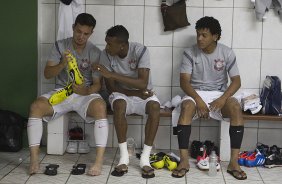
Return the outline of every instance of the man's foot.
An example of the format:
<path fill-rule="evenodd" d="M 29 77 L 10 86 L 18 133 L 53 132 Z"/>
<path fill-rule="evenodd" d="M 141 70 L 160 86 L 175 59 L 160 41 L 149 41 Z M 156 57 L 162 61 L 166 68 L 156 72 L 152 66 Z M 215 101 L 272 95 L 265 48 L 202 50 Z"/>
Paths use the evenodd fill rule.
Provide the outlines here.
<path fill-rule="evenodd" d="M 126 164 L 122 164 L 117 166 L 116 166 L 112 172 L 111 171 L 111 175 L 119 177 L 123 176 L 124 174 L 128 172 L 128 168 Z"/>
<path fill-rule="evenodd" d="M 30 162 L 29 173 L 30 175 L 35 174 L 38 172 L 40 167 L 39 162 L 39 155 L 40 151 L 39 146 L 32 146 L 34 147 L 30 147 Z"/>
<path fill-rule="evenodd" d="M 229 163 L 227 170 L 227 173 L 231 174 L 233 177 L 239 180 L 243 180 L 247 179 L 247 175 L 246 174 L 240 167 L 238 163 L 234 164 Z"/>
<path fill-rule="evenodd" d="M 179 178 L 184 177 L 189 170 L 190 166 L 188 162 L 180 162 L 180 163 L 177 168 L 172 171 L 172 177 L 174 177 Z"/>
<path fill-rule="evenodd" d="M 155 177 L 154 170 L 152 167 L 148 166 L 143 166 L 142 171 L 142 177 L 145 178 L 151 178 Z"/>
<path fill-rule="evenodd" d="M 88 171 L 88 175 L 92 176 L 96 176 L 101 175 L 102 167 L 103 163 L 97 163 L 96 161 L 96 163 L 92 165 Z"/>
<path fill-rule="evenodd" d="M 40 167 L 38 161 L 34 161 L 30 163 L 29 172 L 30 176 L 31 175 L 38 173 Z"/>

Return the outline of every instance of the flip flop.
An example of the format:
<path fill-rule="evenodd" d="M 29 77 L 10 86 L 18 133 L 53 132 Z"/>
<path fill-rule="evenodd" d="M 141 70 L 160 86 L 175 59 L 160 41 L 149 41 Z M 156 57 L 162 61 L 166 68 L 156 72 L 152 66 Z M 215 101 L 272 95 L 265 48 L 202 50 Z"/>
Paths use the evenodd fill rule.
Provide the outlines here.
<path fill-rule="evenodd" d="M 176 169 L 172 170 L 177 172 L 177 174 L 172 173 L 171 176 L 177 178 L 181 178 L 185 176 L 188 171 L 189 173 L 189 169 L 183 168 L 179 169 Z M 184 174 L 182 175 L 177 175 L 181 172 L 184 171 Z"/>
<path fill-rule="evenodd" d="M 128 168 L 127 165 L 123 164 L 116 166 L 112 172 L 111 171 L 111 175 L 118 177 L 120 177 L 127 173 L 128 172 Z M 125 165 L 125 169 L 123 169 L 119 166 L 122 166 Z"/>
<path fill-rule="evenodd" d="M 57 175 L 57 167 L 58 169 L 59 165 L 54 164 L 50 164 L 46 166 L 46 170 L 45 170 L 44 174 L 51 176 Z"/>
<path fill-rule="evenodd" d="M 239 180 L 243 180 L 247 179 L 246 173 L 242 170 L 241 171 L 237 170 L 227 170 L 227 174 L 228 173 L 234 177 L 235 178 Z"/>
<path fill-rule="evenodd" d="M 142 169 L 142 177 L 146 179 L 148 178 L 152 178 L 155 177 L 154 170 L 154 169 L 148 166 L 150 169 L 148 170 L 144 169 L 144 166 Z"/>
<path fill-rule="evenodd" d="M 74 165 L 72 170 L 71 173 L 73 175 L 81 175 L 85 173 L 86 165 L 87 164 L 76 164 L 78 165 Z"/>

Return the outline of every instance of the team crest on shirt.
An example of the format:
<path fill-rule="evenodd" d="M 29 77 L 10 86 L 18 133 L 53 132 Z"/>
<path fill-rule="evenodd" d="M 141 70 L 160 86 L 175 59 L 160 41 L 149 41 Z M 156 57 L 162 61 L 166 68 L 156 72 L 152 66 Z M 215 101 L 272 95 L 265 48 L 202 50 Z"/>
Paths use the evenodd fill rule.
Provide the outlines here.
<path fill-rule="evenodd" d="M 134 59 L 130 60 L 129 59 L 128 65 L 129 63 L 129 68 L 132 70 L 136 70 L 137 64 L 136 60 L 132 60 Z"/>
<path fill-rule="evenodd" d="M 90 63 L 91 62 L 87 60 L 89 59 L 82 59 L 80 64 L 79 67 L 80 69 L 84 71 L 89 70 L 91 65 Z"/>
<path fill-rule="evenodd" d="M 224 66 L 224 61 L 219 59 L 215 59 L 214 61 L 215 63 L 214 64 L 214 68 L 215 70 L 219 71 L 223 70 Z"/>

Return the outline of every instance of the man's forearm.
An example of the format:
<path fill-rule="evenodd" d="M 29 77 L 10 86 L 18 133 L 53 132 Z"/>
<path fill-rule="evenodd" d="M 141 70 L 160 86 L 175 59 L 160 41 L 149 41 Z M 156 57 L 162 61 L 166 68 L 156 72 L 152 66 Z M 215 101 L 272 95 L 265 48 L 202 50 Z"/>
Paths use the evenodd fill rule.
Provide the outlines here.
<path fill-rule="evenodd" d="M 241 83 L 240 76 L 236 76 L 234 77 L 233 77 L 231 81 L 232 81 L 231 83 L 224 93 L 221 97 L 227 99 L 232 96 L 238 91 L 241 86 Z"/>
<path fill-rule="evenodd" d="M 46 79 L 49 79 L 57 76 L 65 67 L 62 63 L 59 63 L 59 64 L 52 66 L 46 66 L 44 71 L 44 75 Z"/>

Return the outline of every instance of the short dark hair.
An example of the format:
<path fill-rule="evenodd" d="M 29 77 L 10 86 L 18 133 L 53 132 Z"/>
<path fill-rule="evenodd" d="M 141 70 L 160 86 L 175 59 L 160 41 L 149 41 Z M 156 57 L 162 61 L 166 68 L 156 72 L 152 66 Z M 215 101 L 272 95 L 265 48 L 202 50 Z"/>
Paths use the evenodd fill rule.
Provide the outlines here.
<path fill-rule="evenodd" d="M 82 25 L 86 25 L 94 28 L 96 24 L 96 20 L 95 19 L 91 14 L 86 13 L 82 13 L 78 15 L 75 20 L 74 26 L 76 26 L 78 24 Z"/>
<path fill-rule="evenodd" d="M 206 17 L 203 17 L 196 22 L 195 30 L 196 28 L 196 30 L 208 28 L 212 35 L 213 35 L 217 34 L 218 36 L 218 40 L 220 39 L 221 35 L 221 30 L 222 32 L 220 24 L 218 20 L 212 17 L 204 16 Z"/>
<path fill-rule="evenodd" d="M 129 35 L 129 33 L 125 27 L 121 25 L 117 25 L 115 26 L 114 26 L 107 30 L 106 35 L 108 37 L 117 37 L 118 40 L 125 43 L 128 43 Z"/>

